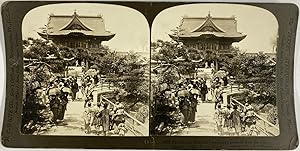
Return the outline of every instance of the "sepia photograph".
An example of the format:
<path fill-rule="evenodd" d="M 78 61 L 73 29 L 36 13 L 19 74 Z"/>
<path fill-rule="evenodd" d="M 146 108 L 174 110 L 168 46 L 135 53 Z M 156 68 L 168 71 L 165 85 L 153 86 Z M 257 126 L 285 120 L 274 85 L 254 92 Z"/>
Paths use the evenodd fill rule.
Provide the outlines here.
<path fill-rule="evenodd" d="M 59 148 L 74 149 L 78 148 L 93 149 L 173 149 L 252 150 L 273 150 L 284 149 L 291 150 L 298 147 L 297 123 L 296 117 L 297 96 L 295 91 L 297 67 L 297 46 L 299 8 L 295 2 L 288 3 L 222 2 L 179 2 L 89 1 L 8 1 L 1 4 L 2 31 L 3 55 L 3 97 L 1 128 L 1 148 Z"/>
<path fill-rule="evenodd" d="M 153 21 L 151 32 L 151 96 L 150 135 L 173 136 L 266 136 L 274 137 L 279 135 L 278 103 L 276 99 L 276 59 L 278 32 L 278 23 L 276 17 L 269 11 L 255 6 L 232 4 L 187 4 L 169 8 L 160 12 Z"/>
<path fill-rule="evenodd" d="M 23 101 L 22 121 L 20 127 L 21 133 L 36 135 L 91 136 L 149 136 L 149 111 L 150 77 L 150 32 L 149 25 L 143 14 L 131 8 L 119 5 L 83 3 L 65 3 L 40 6 L 29 11 L 24 18 L 22 25 L 24 70 Z"/>

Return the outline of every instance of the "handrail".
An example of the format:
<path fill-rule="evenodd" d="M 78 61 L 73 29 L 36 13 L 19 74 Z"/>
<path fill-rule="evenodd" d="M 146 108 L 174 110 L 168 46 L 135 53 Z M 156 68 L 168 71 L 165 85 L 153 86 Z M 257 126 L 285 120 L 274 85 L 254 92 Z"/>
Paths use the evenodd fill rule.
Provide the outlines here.
<path fill-rule="evenodd" d="M 132 119 L 139 124 L 146 128 L 146 126 L 144 126 L 144 124 L 138 120 L 136 119 L 128 113 L 125 111 L 124 112 L 128 117 Z M 108 99 L 103 96 L 101 96 L 102 98 L 111 104 L 115 106 L 118 106 L 112 102 Z"/>
<path fill-rule="evenodd" d="M 137 132 L 143 135 L 142 136 L 144 136 L 144 134 L 138 130 L 136 129 L 133 129 L 135 126 L 127 121 L 125 121 L 126 124 L 125 125 L 126 125 L 126 127 L 128 127 L 132 133 L 134 133 L 134 135 L 136 135 L 137 136 L 138 135 Z M 133 127 L 132 129 L 131 127 Z M 138 131 L 136 132 L 136 131 Z M 129 125 L 129 126 L 128 125 Z M 131 126 L 131 127 L 130 126 Z"/>
<path fill-rule="evenodd" d="M 147 128 L 142 122 L 141 122 L 135 118 L 125 111 L 124 110 L 125 115 L 132 119 L 132 120 L 136 122 L 144 128 L 148 129 Z M 103 96 L 101 96 L 102 98 L 114 106 L 118 106 L 112 102 L 108 99 Z M 141 131 L 140 133 L 142 133 Z"/>
<path fill-rule="evenodd" d="M 254 112 L 254 115 L 259 118 L 259 119 L 263 121 L 272 127 L 279 131 L 279 128 L 273 124 L 262 117 L 258 115 L 258 114 Z M 231 98 L 232 100 L 240 105 L 245 108 L 245 106 L 241 103 L 235 99 L 233 98 Z"/>

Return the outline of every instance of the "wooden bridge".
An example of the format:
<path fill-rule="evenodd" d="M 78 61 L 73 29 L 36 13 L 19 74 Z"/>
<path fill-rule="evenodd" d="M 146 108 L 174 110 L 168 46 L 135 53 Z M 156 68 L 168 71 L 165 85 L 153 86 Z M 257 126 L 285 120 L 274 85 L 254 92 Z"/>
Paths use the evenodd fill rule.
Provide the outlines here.
<path fill-rule="evenodd" d="M 254 113 L 254 114 L 256 117 L 256 126 L 260 132 L 261 132 L 266 136 L 278 136 L 280 134 L 280 130 L 279 127 L 273 124 L 266 119 L 261 116 L 257 113 Z M 235 104 L 236 105 L 240 106 L 241 108 L 245 108 L 245 106 L 241 103 L 235 99 L 233 98 L 231 98 L 231 102 Z"/>
<path fill-rule="evenodd" d="M 148 129 L 149 126 L 141 122 L 127 112 L 125 111 L 126 118 L 125 120 L 125 124 L 126 128 L 130 131 L 136 136 L 147 136 L 149 133 L 149 129 L 148 131 L 149 127 Z M 107 102 L 111 105 L 114 106 L 116 106 L 116 104 L 115 104 L 111 101 L 103 96 L 100 97 L 102 97 L 102 101 Z"/>
<path fill-rule="evenodd" d="M 148 136 L 149 134 L 149 125 L 143 123 L 125 111 L 126 118 L 125 119 L 125 125 L 128 130 L 136 136 Z M 99 101 L 103 101 L 108 103 L 115 108 L 116 104 L 109 100 L 109 99 L 102 95 L 100 94 L 108 93 L 112 92 L 114 89 L 114 87 L 110 87 L 110 85 L 106 83 L 104 83 L 99 87 L 95 87 L 92 92 L 93 96 L 93 102 L 95 103 Z M 97 98 L 100 97 L 99 99 Z"/>

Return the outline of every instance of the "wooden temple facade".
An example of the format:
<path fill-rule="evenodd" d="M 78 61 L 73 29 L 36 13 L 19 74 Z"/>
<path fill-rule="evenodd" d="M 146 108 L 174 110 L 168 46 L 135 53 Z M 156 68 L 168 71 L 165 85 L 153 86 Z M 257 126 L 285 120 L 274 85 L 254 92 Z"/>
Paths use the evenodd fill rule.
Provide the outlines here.
<path fill-rule="evenodd" d="M 214 18 L 209 14 L 205 17 L 183 17 L 182 21 L 177 31 L 168 35 L 174 40 L 183 42 L 187 46 L 192 47 L 199 50 L 210 50 L 220 52 L 226 52 L 232 47 L 232 43 L 239 42 L 247 36 L 237 31 L 237 22 L 235 17 L 223 18 Z"/>
<path fill-rule="evenodd" d="M 75 11 L 74 14 L 70 16 L 64 15 L 55 15 L 51 14 L 49 17 L 49 21 L 42 31 L 37 33 L 44 39 L 51 40 L 56 44 L 67 46 L 71 48 L 101 48 L 101 41 L 108 41 L 113 38 L 116 34 L 106 31 L 104 21 L 101 15 L 97 16 L 79 16 Z"/>

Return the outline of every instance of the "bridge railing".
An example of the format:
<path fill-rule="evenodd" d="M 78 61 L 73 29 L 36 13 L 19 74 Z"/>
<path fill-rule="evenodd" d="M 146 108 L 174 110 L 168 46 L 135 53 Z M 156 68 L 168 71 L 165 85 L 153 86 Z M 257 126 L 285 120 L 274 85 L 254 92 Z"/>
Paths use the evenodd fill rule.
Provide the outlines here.
<path fill-rule="evenodd" d="M 126 116 L 125 123 L 126 126 L 134 135 L 139 136 L 147 136 L 148 134 L 148 126 L 138 120 L 131 115 L 127 112 L 126 111 L 124 112 Z M 103 101 L 105 101 L 109 103 L 111 105 L 115 107 L 117 105 L 111 101 L 103 96 L 101 96 Z"/>
<path fill-rule="evenodd" d="M 262 133 L 263 132 L 265 135 L 270 136 L 278 136 L 280 132 L 280 131 L 279 127 L 273 124 L 266 119 L 256 113 L 253 114 L 260 120 L 258 120 L 256 125 Z M 239 105 L 240 106 L 244 108 L 245 108 L 245 105 L 244 105 L 235 99 L 233 98 L 231 98 L 231 102 L 232 102 Z"/>

